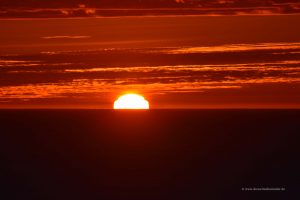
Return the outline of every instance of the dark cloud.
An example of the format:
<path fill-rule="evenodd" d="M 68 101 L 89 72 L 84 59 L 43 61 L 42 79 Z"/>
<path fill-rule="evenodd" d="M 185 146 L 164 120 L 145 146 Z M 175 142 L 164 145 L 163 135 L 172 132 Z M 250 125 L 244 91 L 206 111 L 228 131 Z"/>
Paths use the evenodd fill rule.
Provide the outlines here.
<path fill-rule="evenodd" d="M 0 8 L 16 8 L 20 7 L 35 8 L 50 8 L 73 7 L 95 7 L 102 8 L 133 7 L 137 8 L 148 7 L 200 7 L 198 6 L 207 7 L 227 7 L 225 6 L 238 7 L 273 6 L 278 5 L 288 5 L 295 4 L 299 3 L 299 0 L 142 0 L 144 1 L 136 0 L 42 0 L 44 1 L 36 0 L 22 0 L 24 1 L 16 0 L 0 0 Z"/>
<path fill-rule="evenodd" d="M 45 0 L 41 1 L 37 0 L 26 0 L 22 1 L 16 0 L 7 1 L 3 0 L 0 3 L 0 17 L 77 17 L 100 16 L 127 16 L 150 15 L 230 15 L 253 14 L 277 14 L 300 13 L 300 4 L 299 0 L 142 0 L 144 1 L 136 0 L 61 0 Z"/>

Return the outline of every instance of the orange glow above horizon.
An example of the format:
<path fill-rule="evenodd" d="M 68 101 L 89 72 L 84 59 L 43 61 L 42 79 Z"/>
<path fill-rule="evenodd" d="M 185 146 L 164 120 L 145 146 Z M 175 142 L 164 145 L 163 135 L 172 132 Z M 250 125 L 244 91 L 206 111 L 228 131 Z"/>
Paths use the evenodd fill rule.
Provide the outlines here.
<path fill-rule="evenodd" d="M 137 110 L 138 109 L 142 109 L 146 110 L 149 109 L 149 103 L 143 96 L 135 94 L 127 94 L 118 98 L 114 103 L 114 109 L 133 109 Z"/>

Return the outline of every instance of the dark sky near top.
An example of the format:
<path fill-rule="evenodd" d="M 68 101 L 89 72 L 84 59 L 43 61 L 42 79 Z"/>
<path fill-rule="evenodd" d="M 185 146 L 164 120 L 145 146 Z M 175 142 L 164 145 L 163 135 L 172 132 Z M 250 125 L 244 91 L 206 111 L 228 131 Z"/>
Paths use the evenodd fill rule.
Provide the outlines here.
<path fill-rule="evenodd" d="M 258 15 L 281 14 L 296 14 L 300 13 L 300 0 L 0 0 L 0 18 L 48 18 L 83 17 L 116 16 L 144 16 L 149 15 L 153 16 L 162 15 L 238 15 L 251 14 Z"/>
<path fill-rule="evenodd" d="M 293 8 L 294 4 L 300 3 L 300 0 L 41 0 L 0 0 L 0 9 L 11 8 L 21 8 L 19 7 L 28 8 L 50 8 L 73 7 L 77 7 L 81 4 L 90 7 L 105 8 L 109 7 L 120 8 L 135 8 L 168 7 L 247 7 L 278 6 L 278 4 L 282 4 L 282 6 Z"/>

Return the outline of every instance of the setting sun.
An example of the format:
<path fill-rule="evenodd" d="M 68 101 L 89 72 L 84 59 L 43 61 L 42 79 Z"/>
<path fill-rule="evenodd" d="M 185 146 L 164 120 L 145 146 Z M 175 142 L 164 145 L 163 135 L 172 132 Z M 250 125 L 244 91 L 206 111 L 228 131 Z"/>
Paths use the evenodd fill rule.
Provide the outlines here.
<path fill-rule="evenodd" d="M 118 98 L 114 103 L 114 109 L 149 109 L 149 103 L 143 96 L 135 94 L 127 94 Z"/>

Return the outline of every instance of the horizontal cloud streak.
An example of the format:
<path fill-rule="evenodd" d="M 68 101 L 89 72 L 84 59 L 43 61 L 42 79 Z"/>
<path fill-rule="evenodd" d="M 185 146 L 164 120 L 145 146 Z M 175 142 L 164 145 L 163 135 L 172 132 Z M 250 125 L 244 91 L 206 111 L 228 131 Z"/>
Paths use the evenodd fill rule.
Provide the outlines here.
<path fill-rule="evenodd" d="M 211 16 L 228 15 L 265 15 L 288 14 L 300 14 L 300 3 L 294 4 L 277 4 L 272 6 L 266 7 L 237 7 L 227 8 L 229 7 L 221 8 L 175 8 L 135 9 L 101 9 L 92 7 L 90 8 L 68 8 L 46 9 L 5 9 L 0 12 L 0 18 L 53 18 L 88 17 L 113 17 L 136 16 L 166 16 L 189 15 L 191 16 L 196 15 L 207 15 Z"/>
<path fill-rule="evenodd" d="M 84 94 L 119 93 L 125 91 L 143 91 L 143 93 L 161 94 L 176 93 L 199 92 L 206 90 L 219 89 L 236 89 L 241 88 L 245 85 L 258 84 L 285 83 L 300 83 L 300 77 L 291 78 L 289 77 L 284 78 L 270 77 L 263 78 L 255 78 L 247 80 L 239 79 L 216 81 L 191 81 L 187 80 L 179 82 L 165 83 L 150 83 L 146 84 L 142 83 L 131 83 L 134 82 L 140 82 L 140 80 L 130 80 L 125 81 L 121 79 L 115 80 L 115 83 L 110 83 L 105 80 L 99 80 L 79 79 L 68 83 L 54 84 L 43 84 L 19 86 L 4 87 L 0 88 L 0 99 L 8 100 L 9 99 L 18 99 L 23 100 L 42 98 L 64 98 L 71 94 L 73 95 L 78 94 Z"/>
<path fill-rule="evenodd" d="M 296 49 L 300 51 L 300 43 L 259 43 L 257 44 L 229 44 L 218 46 L 200 47 L 196 47 L 182 48 L 166 51 L 166 53 L 175 54 L 200 53 L 204 53 L 229 52 L 236 52 L 247 51 L 268 50 L 296 50 Z"/>
<path fill-rule="evenodd" d="M 91 36 L 82 36 L 71 35 L 67 36 L 48 36 L 40 37 L 43 39 L 84 39 L 91 38 Z"/>

